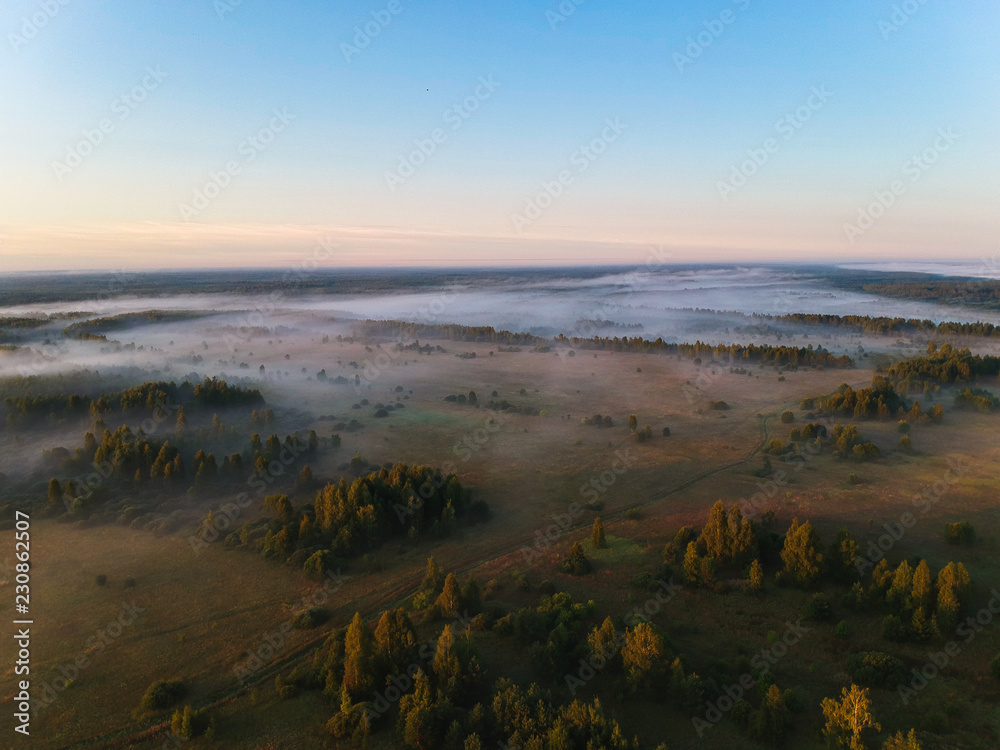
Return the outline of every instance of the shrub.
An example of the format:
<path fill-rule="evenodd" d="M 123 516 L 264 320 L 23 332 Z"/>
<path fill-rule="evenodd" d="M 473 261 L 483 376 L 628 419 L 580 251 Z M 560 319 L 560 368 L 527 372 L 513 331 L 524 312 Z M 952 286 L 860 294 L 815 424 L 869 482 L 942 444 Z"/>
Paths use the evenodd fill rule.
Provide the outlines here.
<path fill-rule="evenodd" d="M 293 626 L 298 629 L 311 629 L 325 622 L 328 618 L 328 613 L 321 608 L 314 607 L 298 612 L 293 616 L 292 621 Z"/>
<path fill-rule="evenodd" d="M 847 657 L 846 668 L 853 681 L 860 685 L 871 687 L 894 687 L 904 679 L 905 671 L 903 663 L 900 659 L 882 652 L 860 652 Z"/>
<path fill-rule="evenodd" d="M 578 542 L 574 543 L 569 556 L 560 563 L 560 568 L 562 572 L 573 575 L 585 575 L 592 571 L 592 565 L 588 558 L 584 555 L 582 544 Z"/>
<path fill-rule="evenodd" d="M 989 667 L 991 675 L 996 679 L 1000 681 L 1000 652 L 991 660 Z"/>
<path fill-rule="evenodd" d="M 790 423 L 794 421 L 795 417 L 793 412 L 789 410 L 784 410 L 781 415 L 780 418 L 783 423 Z"/>
<path fill-rule="evenodd" d="M 975 542 L 975 532 L 973 527 L 967 520 L 955 523 L 947 524 L 945 528 L 945 536 L 948 543 L 953 545 L 970 546 Z"/>
<path fill-rule="evenodd" d="M 911 425 L 904 420 L 900 420 L 897 425 L 897 431 L 902 434 L 905 435 L 909 434 L 911 430 Z"/>
<path fill-rule="evenodd" d="M 899 441 L 899 445 L 900 449 L 908 451 L 911 450 L 911 439 L 909 435 L 903 435 Z"/>
<path fill-rule="evenodd" d="M 810 620 L 823 621 L 828 621 L 832 619 L 833 613 L 828 597 L 824 594 L 819 593 L 814 595 L 809 599 L 806 610 L 806 618 Z"/>
<path fill-rule="evenodd" d="M 187 688 L 182 681 L 171 681 L 161 680 L 151 684 L 142 698 L 141 706 L 145 710 L 158 710 L 169 707 L 184 697 L 187 693 Z"/>
<path fill-rule="evenodd" d="M 888 615 L 883 619 L 882 626 L 882 636 L 884 639 L 896 642 L 900 642 L 906 639 L 907 635 L 906 629 L 902 621 L 894 615 Z"/>
<path fill-rule="evenodd" d="M 107 579 L 107 575 L 101 574 L 96 576 L 96 582 L 97 586 L 105 586 Z"/>
<path fill-rule="evenodd" d="M 834 631 L 836 636 L 845 639 L 849 637 L 850 633 L 850 627 L 846 621 L 840 621 L 836 627 Z"/>

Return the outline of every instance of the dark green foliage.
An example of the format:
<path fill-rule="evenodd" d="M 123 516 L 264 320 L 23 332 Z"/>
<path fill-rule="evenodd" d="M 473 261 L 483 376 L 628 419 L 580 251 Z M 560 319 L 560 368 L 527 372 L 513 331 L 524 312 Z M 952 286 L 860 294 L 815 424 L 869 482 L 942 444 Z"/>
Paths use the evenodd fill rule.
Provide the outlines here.
<path fill-rule="evenodd" d="M 1000 681 L 1000 653 L 997 653 L 990 662 L 989 667 L 990 672 L 994 679 Z"/>
<path fill-rule="evenodd" d="M 298 629 L 309 629 L 317 627 L 325 622 L 329 619 L 329 614 L 325 609 L 313 607 L 299 612 L 293 616 L 292 621 L 293 626 Z"/>
<path fill-rule="evenodd" d="M 945 525 L 945 536 L 946 540 L 949 544 L 963 546 L 973 546 L 976 537 L 974 527 L 967 521 L 952 523 Z"/>
<path fill-rule="evenodd" d="M 883 619 L 881 633 L 882 638 L 894 642 L 901 642 L 906 640 L 908 636 L 908 632 L 906 627 L 900 618 L 895 615 L 888 615 Z"/>
<path fill-rule="evenodd" d="M 565 573 L 578 576 L 587 574 L 591 572 L 593 568 L 591 563 L 584 553 L 581 542 L 575 542 L 569 556 L 560 563 L 560 570 Z"/>
<path fill-rule="evenodd" d="M 826 622 L 832 620 L 834 614 L 828 598 L 825 594 L 817 593 L 812 596 L 808 601 L 805 614 L 806 619 Z"/>
<path fill-rule="evenodd" d="M 877 375 L 872 379 L 871 386 L 856 391 L 846 384 L 842 384 L 836 393 L 822 402 L 822 410 L 829 414 L 836 414 L 858 418 L 876 418 L 886 419 L 897 413 L 900 409 L 907 410 L 906 403 L 896 391 L 889 378 Z"/>
<path fill-rule="evenodd" d="M 895 688 L 897 684 L 903 681 L 905 676 L 905 669 L 902 661 L 895 657 L 882 652 L 859 652 L 848 657 L 846 663 L 847 672 L 855 683 L 869 687 Z"/>
<path fill-rule="evenodd" d="M 424 466 L 409 465 L 401 463 L 355 479 L 350 485 L 343 478 L 338 484 L 328 484 L 318 493 L 314 503 L 316 532 L 331 543 L 331 549 L 340 556 L 352 556 L 377 547 L 384 539 L 409 535 L 414 538 L 423 533 L 448 534 L 457 518 L 462 520 L 470 506 L 469 495 L 454 474 L 444 475 L 440 471 Z M 477 506 L 477 520 L 487 515 L 484 509 Z"/>
<path fill-rule="evenodd" d="M 158 681 L 151 684 L 142 698 L 141 705 L 144 710 L 158 710 L 167 708 L 183 698 L 187 693 L 187 688 L 182 681 Z"/>

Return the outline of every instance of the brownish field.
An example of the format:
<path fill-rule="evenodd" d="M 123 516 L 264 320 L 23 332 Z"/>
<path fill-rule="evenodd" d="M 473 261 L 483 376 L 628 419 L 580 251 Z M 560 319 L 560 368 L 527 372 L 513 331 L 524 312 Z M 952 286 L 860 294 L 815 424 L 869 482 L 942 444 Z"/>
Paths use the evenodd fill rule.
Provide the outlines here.
<path fill-rule="evenodd" d="M 33 521 L 34 679 L 50 683 L 63 664 L 88 651 L 87 641 L 133 599 L 144 611 L 100 652 L 33 724 L 33 747 L 161 747 L 164 733 L 138 739 L 138 733 L 169 720 L 168 712 L 145 716 L 138 707 L 142 694 L 154 679 L 184 678 L 193 689 L 186 703 L 215 706 L 220 747 L 320 748 L 331 709 L 317 693 L 282 702 L 274 695 L 273 676 L 358 610 L 369 617 L 405 598 L 419 583 L 427 556 L 433 554 L 445 570 L 501 581 L 500 605 L 525 606 L 538 596 L 516 592 L 508 576 L 522 570 L 534 585 L 546 579 L 580 599 L 595 599 L 600 617 L 629 610 L 648 596 L 629 584 L 636 571 L 657 566 L 663 545 L 680 525 L 700 525 L 714 501 L 744 502 L 761 489 L 759 446 L 805 421 L 799 400 L 831 392 L 842 382 L 866 386 L 871 370 L 782 372 L 753 366 L 751 377 L 667 357 L 580 352 L 573 359 L 527 351 L 489 355 L 491 345 L 441 342 L 447 353 L 398 353 L 363 390 L 307 379 L 325 366 L 329 377 L 356 373 L 346 362 L 376 360 L 363 344 L 298 342 L 289 336 L 282 344 L 253 341 L 251 365 L 290 371 L 264 388 L 279 417 L 274 433 L 315 427 L 322 437 L 332 432 L 332 421 L 301 423 L 281 414 L 285 407 L 364 423 L 361 432 L 343 433 L 344 446 L 311 465 L 323 481 L 340 477 L 336 467 L 357 453 L 372 462 L 453 463 L 462 481 L 491 506 L 493 519 L 440 543 L 391 543 L 354 566 L 328 605 L 334 618 L 316 631 L 294 632 L 259 671 L 256 695 L 240 688 L 233 669 L 288 619 L 306 594 L 319 588 L 300 573 L 218 545 L 196 555 L 186 539 L 202 516 L 232 498 L 179 499 L 184 531 L 163 537 L 118 526 L 79 528 L 43 520 Z M 770 486 L 760 510 L 775 510 L 779 532 L 795 517 L 812 520 L 828 543 L 837 529 L 848 527 L 865 547 L 913 505 L 913 496 L 945 479 L 950 462 L 961 461 L 962 475 L 888 554 L 893 563 L 912 555 L 926 557 L 935 571 L 948 560 L 962 560 L 972 573 L 978 610 L 997 583 L 996 416 L 950 412 L 942 425 L 918 424 L 912 432 L 914 454 L 899 453 L 894 423 L 858 422 L 862 433 L 883 448 L 883 458 L 870 464 L 834 460 L 827 452 L 788 470 L 788 481 Z M 893 691 L 873 691 L 876 715 L 886 728 L 931 728 L 924 748 L 994 748 L 1000 720 L 994 706 L 1000 695 L 986 669 L 1000 642 L 993 625 L 966 646 L 953 666 L 906 708 Z M 801 616 L 805 595 L 771 586 L 764 597 L 685 590 L 653 618 L 692 664 L 754 653 L 767 644 L 766 634 Z M 891 646 L 879 638 L 877 619 L 838 608 L 839 592 L 830 589 L 837 613 L 834 624 L 819 624 L 774 668 L 779 685 L 799 691 L 805 705 L 789 748 L 812 748 L 821 722 L 818 703 L 847 683 L 842 664 L 848 650 L 890 650 L 923 665 L 929 647 Z M 699 740 L 688 716 L 656 696 L 642 696 L 623 705 L 618 718 L 653 745 L 669 725 L 671 747 L 752 747 L 728 721 Z M 597 479 L 602 510 L 587 510 L 536 559 L 522 553 L 557 517 L 594 496 L 582 490 Z M 444 402 L 445 395 L 472 391 L 485 403 L 492 395 L 547 412 L 547 416 L 506 416 L 489 431 L 490 410 Z M 585 539 L 596 573 L 580 580 L 557 572 L 571 542 Z M 943 523 L 970 520 L 983 540 L 970 551 L 944 544 Z M 509 642 L 487 633 L 480 641 L 492 677 L 509 669 Z M 590 550 L 588 528 L 596 514 L 604 517 L 611 549 Z M 653 439 L 640 445 L 625 427 L 631 413 L 653 428 Z M 580 695 L 613 698 L 613 679 L 597 678 Z M 373 419 L 374 404 L 407 395 L 404 409 Z M 611 413 L 616 425 L 608 430 L 580 424 L 582 416 Z M 833 636 L 833 625 L 844 618 L 853 630 L 847 642 Z M 372 746 L 393 747 L 393 733 L 382 731 Z M 786 408 L 796 412 L 795 424 L 782 424 L 777 416 Z M 612 467 L 623 454 L 631 465 L 620 475 Z M 13 673 L 5 673 L 2 693 L 12 694 Z M 731 409 L 710 410 L 709 400 L 725 400 Z M 12 550 L 11 532 L 2 532 L 3 548 Z M 3 613 L 11 616 L 12 596 L 4 596 Z M 109 577 L 103 589 L 93 582 L 98 573 Z M 863 484 L 848 483 L 849 473 L 860 474 Z M 261 513 L 259 497 L 246 517 Z M 475 360 L 453 356 L 475 351 Z M 351 409 L 363 397 L 371 404 Z"/>

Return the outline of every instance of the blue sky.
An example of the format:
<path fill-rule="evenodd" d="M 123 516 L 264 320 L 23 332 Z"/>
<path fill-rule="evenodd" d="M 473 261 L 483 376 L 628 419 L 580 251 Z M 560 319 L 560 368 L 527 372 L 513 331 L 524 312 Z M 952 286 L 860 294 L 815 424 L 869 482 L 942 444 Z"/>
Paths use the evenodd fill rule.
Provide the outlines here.
<path fill-rule="evenodd" d="M 318 240 L 337 244 L 329 265 L 643 261 L 654 246 L 678 260 L 992 257 L 997 235 L 998 80 L 997 7 L 991 2 L 843 2 L 817 7 L 788 0 L 708 2 L 417 2 L 402 0 L 348 3 L 211 0 L 141 3 L 76 0 L 10 0 L 0 12 L 0 266 L 6 269 L 282 265 L 311 252 Z M 378 31 L 366 42 L 355 30 Z"/>

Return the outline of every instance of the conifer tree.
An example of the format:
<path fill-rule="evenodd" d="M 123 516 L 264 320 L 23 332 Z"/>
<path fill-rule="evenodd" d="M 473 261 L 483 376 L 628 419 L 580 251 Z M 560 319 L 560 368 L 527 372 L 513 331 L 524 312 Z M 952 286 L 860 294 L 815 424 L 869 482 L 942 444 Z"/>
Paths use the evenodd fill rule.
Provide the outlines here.
<path fill-rule="evenodd" d="M 595 518 L 592 529 L 592 544 L 594 548 L 599 549 L 605 548 L 607 546 L 602 521 L 599 516 Z"/>

